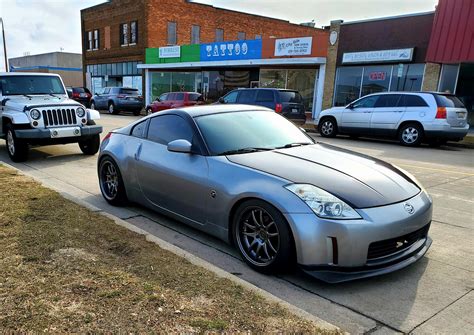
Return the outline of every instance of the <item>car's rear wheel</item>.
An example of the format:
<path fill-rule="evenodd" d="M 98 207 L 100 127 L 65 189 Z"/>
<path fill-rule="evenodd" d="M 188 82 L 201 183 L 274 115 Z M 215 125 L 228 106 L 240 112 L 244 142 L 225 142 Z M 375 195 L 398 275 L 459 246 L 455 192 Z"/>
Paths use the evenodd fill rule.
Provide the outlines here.
<path fill-rule="evenodd" d="M 331 118 L 323 118 L 320 123 L 318 127 L 318 129 L 322 137 L 326 137 L 330 138 L 331 137 L 335 137 L 337 134 L 337 125 L 335 120 Z"/>
<path fill-rule="evenodd" d="M 10 124 L 6 126 L 6 147 L 8 154 L 10 158 L 13 162 L 22 162 L 27 160 L 28 154 L 28 144 L 20 139 L 16 137 L 15 131 Z"/>
<path fill-rule="evenodd" d="M 139 116 L 141 112 L 141 109 L 140 109 L 133 111 L 134 116 Z"/>
<path fill-rule="evenodd" d="M 85 155 L 94 155 L 99 151 L 100 145 L 100 136 L 97 134 L 85 140 L 83 140 L 78 143 L 81 150 Z"/>
<path fill-rule="evenodd" d="M 112 102 L 111 101 L 108 105 L 108 113 L 111 114 L 117 114 L 118 112 L 115 107 L 114 103 Z"/>
<path fill-rule="evenodd" d="M 275 208 L 266 202 L 258 200 L 249 200 L 241 204 L 236 211 L 233 220 L 233 238 L 239 252 L 244 260 L 249 266 L 258 271 L 267 273 L 272 272 L 280 272 L 289 268 L 293 259 L 293 242 L 288 224 L 282 214 Z"/>
<path fill-rule="evenodd" d="M 398 135 L 400 144 L 404 145 L 405 146 L 417 146 L 421 144 L 423 137 L 423 130 L 421 126 L 415 123 L 410 123 L 403 125 L 399 130 L 399 131 Z"/>
<path fill-rule="evenodd" d="M 127 203 L 127 199 L 125 189 L 120 171 L 117 165 L 112 158 L 106 157 L 101 160 L 99 167 L 99 183 L 102 194 L 106 201 L 111 204 L 115 206 L 122 206 Z"/>

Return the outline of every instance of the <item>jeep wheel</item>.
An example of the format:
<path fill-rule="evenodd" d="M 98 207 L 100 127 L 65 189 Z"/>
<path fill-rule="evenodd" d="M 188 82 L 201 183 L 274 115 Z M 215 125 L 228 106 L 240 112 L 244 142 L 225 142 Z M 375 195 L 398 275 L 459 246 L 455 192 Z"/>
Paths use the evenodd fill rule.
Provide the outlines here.
<path fill-rule="evenodd" d="M 111 114 L 116 114 L 119 112 L 117 111 L 116 110 L 113 102 L 110 102 L 108 106 L 108 113 Z"/>
<path fill-rule="evenodd" d="M 21 140 L 16 138 L 15 131 L 11 125 L 7 125 L 6 130 L 6 146 L 8 154 L 10 158 L 13 162 L 22 162 L 26 160 L 28 156 L 28 144 Z"/>
<path fill-rule="evenodd" d="M 100 136 L 98 135 L 94 135 L 94 136 L 82 141 L 78 143 L 81 150 L 85 155 L 93 155 L 97 153 L 99 149 L 100 145 Z"/>

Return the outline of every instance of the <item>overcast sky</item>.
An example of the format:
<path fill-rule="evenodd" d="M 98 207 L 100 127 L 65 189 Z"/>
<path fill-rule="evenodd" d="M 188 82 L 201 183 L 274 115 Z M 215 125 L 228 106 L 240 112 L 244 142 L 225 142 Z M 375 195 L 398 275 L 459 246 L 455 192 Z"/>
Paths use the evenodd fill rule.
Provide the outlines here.
<path fill-rule="evenodd" d="M 4 19 L 8 58 L 21 56 L 25 53 L 36 54 L 63 50 L 67 52 L 81 52 L 80 15 L 80 9 L 104 2 L 104 0 L 0 0 L 0 16 Z M 328 25 L 330 20 L 339 19 L 351 21 L 379 17 L 430 11 L 434 10 L 438 0 L 257 0 L 202 0 L 197 2 L 211 4 L 217 7 L 226 8 L 288 20 L 295 23 L 307 22 L 314 20 L 317 27 Z M 0 71 L 4 71 L 4 63 L 3 48 L 0 46 Z"/>

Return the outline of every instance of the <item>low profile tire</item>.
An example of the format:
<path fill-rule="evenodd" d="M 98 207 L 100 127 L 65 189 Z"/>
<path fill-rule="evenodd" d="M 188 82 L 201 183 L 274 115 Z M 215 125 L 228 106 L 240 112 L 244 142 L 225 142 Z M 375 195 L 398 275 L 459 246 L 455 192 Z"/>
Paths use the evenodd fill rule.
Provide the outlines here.
<path fill-rule="evenodd" d="M 108 106 L 108 113 L 111 114 L 118 114 L 118 112 L 115 108 L 115 106 L 113 102 L 110 102 Z"/>
<path fill-rule="evenodd" d="M 100 145 L 100 136 L 97 134 L 78 143 L 81 150 L 85 155 L 94 155 L 99 151 Z"/>
<path fill-rule="evenodd" d="M 318 126 L 318 128 L 319 132 L 322 137 L 332 138 L 336 136 L 337 134 L 337 125 L 335 120 L 331 118 L 323 118 Z"/>
<path fill-rule="evenodd" d="M 121 206 L 126 205 L 127 199 L 122 177 L 119 169 L 117 165 L 112 158 L 106 157 L 101 160 L 99 167 L 99 183 L 101 192 L 106 201 L 110 204 L 116 206 Z"/>
<path fill-rule="evenodd" d="M 21 140 L 16 137 L 15 131 L 11 125 L 6 125 L 6 146 L 7 152 L 10 158 L 14 162 L 22 162 L 27 160 L 28 156 L 28 144 Z"/>
<path fill-rule="evenodd" d="M 142 109 L 133 111 L 134 116 L 139 116 L 141 114 L 141 110 Z"/>
<path fill-rule="evenodd" d="M 90 109 L 95 110 L 96 110 L 95 102 L 93 100 L 90 104 Z"/>
<path fill-rule="evenodd" d="M 275 208 L 266 202 L 258 200 L 249 200 L 241 204 L 237 209 L 233 218 L 233 236 L 234 242 L 241 256 L 248 265 L 259 272 L 268 273 L 282 272 L 291 268 L 294 262 L 293 251 L 293 239 L 288 224 L 282 214 Z"/>
<path fill-rule="evenodd" d="M 399 130 L 398 134 L 398 138 L 401 145 L 408 146 L 412 147 L 420 145 L 423 139 L 423 130 L 421 126 L 415 123 L 410 123 L 403 125 Z"/>
<path fill-rule="evenodd" d="M 149 115 L 153 113 L 152 109 L 151 108 L 147 108 L 146 111 L 146 115 Z"/>

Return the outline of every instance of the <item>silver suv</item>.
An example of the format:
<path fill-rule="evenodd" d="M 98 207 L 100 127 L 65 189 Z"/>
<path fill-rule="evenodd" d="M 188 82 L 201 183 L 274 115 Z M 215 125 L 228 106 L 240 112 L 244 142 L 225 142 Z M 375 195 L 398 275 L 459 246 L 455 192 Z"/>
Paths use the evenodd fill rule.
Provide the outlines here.
<path fill-rule="evenodd" d="M 69 99 L 60 76 L 55 74 L 27 73 L 0 73 L 0 137 L 6 140 L 6 146 L 8 154 L 14 163 L 27 160 L 29 145 L 47 145 L 72 143 L 77 142 L 83 153 L 90 156 L 98 152 L 100 144 L 100 139 L 99 135 L 102 131 L 102 127 L 95 124 L 95 120 L 100 118 L 99 112 L 87 109 L 76 101 Z"/>
<path fill-rule="evenodd" d="M 435 144 L 441 144 L 447 141 L 460 141 L 465 137 L 469 129 L 467 121 L 467 111 L 462 102 L 455 96 L 451 94 L 432 92 L 386 92 L 367 95 L 351 103 L 345 107 L 335 107 L 322 111 L 316 121 L 318 125 L 318 129 L 322 137 L 334 137 L 338 134 L 344 134 L 354 136 L 369 136 L 397 138 L 402 145 L 409 146 L 416 146 L 424 142 Z"/>

